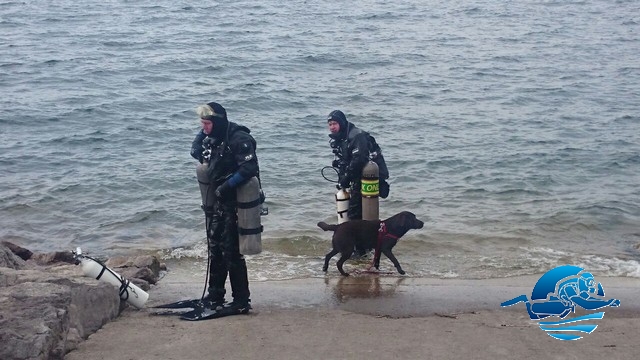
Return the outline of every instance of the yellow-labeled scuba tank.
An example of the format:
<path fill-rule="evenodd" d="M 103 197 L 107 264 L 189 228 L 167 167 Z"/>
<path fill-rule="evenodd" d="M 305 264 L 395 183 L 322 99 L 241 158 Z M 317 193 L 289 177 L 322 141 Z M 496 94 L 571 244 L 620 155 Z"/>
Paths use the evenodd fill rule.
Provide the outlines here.
<path fill-rule="evenodd" d="M 263 230 L 261 223 L 261 215 L 263 199 L 260 187 L 260 183 L 257 177 L 253 177 L 237 188 L 237 213 L 238 219 L 239 249 L 241 254 L 246 255 L 251 255 L 258 254 L 262 251 L 261 240 L 261 234 Z"/>
<path fill-rule="evenodd" d="M 339 189 L 335 195 L 337 212 L 337 216 L 338 224 L 349 221 L 348 214 L 349 203 L 350 195 L 348 191 L 344 189 Z"/>
<path fill-rule="evenodd" d="M 147 293 L 131 282 L 109 268 L 97 260 L 87 256 L 83 255 L 80 248 L 77 248 L 74 254 L 77 264 L 81 265 L 81 268 L 84 275 L 99 280 L 104 281 L 113 285 L 119 287 L 119 295 L 121 299 L 126 301 L 137 308 L 143 308 L 149 297 L 148 293 Z"/>
<path fill-rule="evenodd" d="M 379 220 L 379 167 L 374 161 L 370 160 L 363 169 L 362 173 L 361 184 L 362 206 L 362 220 Z"/>

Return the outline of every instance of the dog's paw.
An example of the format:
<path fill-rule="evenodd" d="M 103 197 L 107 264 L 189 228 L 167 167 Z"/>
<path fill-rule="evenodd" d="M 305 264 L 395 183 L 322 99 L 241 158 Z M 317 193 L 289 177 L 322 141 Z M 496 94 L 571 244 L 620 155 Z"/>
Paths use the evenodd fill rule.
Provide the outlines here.
<path fill-rule="evenodd" d="M 323 272 L 327 272 L 328 271 L 328 267 L 323 267 L 322 270 Z"/>
<path fill-rule="evenodd" d="M 405 275 L 406 273 L 404 270 L 400 269 L 398 269 L 398 273 L 402 275 Z"/>

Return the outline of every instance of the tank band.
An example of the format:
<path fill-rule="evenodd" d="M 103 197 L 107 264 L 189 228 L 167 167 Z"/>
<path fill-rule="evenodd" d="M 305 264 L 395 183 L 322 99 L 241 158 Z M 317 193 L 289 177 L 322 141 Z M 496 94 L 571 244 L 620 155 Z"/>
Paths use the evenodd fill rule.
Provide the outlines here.
<path fill-rule="evenodd" d="M 96 280 L 99 280 L 102 276 L 107 268 L 105 268 L 107 267 L 101 264 L 102 266 L 102 268 L 99 274 L 97 275 Z"/>
<path fill-rule="evenodd" d="M 130 281 L 123 278 L 121 280 L 121 286 L 119 290 L 119 295 L 122 300 L 128 300 L 129 296 L 128 288 L 130 283 Z"/>
<path fill-rule="evenodd" d="M 253 208 L 261 204 L 262 203 L 261 198 L 256 198 L 258 199 L 248 202 L 239 202 L 237 203 L 237 207 L 240 209 L 248 209 Z"/>
<path fill-rule="evenodd" d="M 238 228 L 238 231 L 239 235 L 250 235 L 259 234 L 263 232 L 263 226 L 258 227 L 260 228 L 247 229 L 243 228 Z"/>

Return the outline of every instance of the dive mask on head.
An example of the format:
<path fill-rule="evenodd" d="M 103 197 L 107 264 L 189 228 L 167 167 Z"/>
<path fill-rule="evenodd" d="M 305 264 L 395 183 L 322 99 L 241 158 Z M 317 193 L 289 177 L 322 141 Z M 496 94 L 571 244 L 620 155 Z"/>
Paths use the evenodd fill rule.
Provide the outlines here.
<path fill-rule="evenodd" d="M 219 114 L 215 114 L 215 113 L 211 115 L 206 115 L 200 119 L 207 120 L 211 121 L 215 123 L 215 120 L 218 119 L 225 119 L 225 116 Z"/>

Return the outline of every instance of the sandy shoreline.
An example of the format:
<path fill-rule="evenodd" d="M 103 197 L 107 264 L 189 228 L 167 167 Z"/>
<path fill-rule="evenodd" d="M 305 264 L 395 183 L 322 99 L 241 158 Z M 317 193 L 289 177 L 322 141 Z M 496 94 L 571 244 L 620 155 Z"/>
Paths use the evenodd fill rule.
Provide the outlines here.
<path fill-rule="evenodd" d="M 621 300 L 622 306 L 618 308 L 604 308 L 605 318 L 599 321 L 597 330 L 580 341 L 556 341 L 539 329 L 536 323 L 530 320 L 523 304 L 501 309 L 500 303 L 521 294 L 530 294 L 539 276 L 481 280 L 448 280 L 372 275 L 333 277 L 251 283 L 253 310 L 251 314 L 197 322 L 182 321 L 175 317 L 153 315 L 150 309 L 137 310 L 129 309 L 116 320 L 107 324 L 64 359 L 183 359 L 204 357 L 219 359 L 367 359 L 412 359 L 425 358 L 446 359 L 547 358 L 570 359 L 635 358 L 640 351 L 636 336 L 640 331 L 640 295 L 640 279 L 624 278 L 597 278 L 604 286 L 607 298 L 614 297 Z M 187 283 L 167 275 L 150 293 L 150 306 L 181 299 L 196 297 L 202 292 L 202 284 Z"/>

